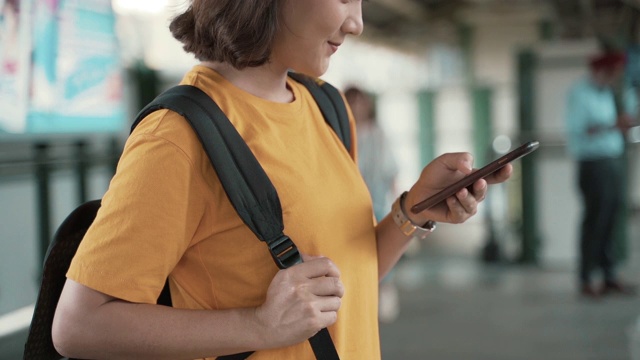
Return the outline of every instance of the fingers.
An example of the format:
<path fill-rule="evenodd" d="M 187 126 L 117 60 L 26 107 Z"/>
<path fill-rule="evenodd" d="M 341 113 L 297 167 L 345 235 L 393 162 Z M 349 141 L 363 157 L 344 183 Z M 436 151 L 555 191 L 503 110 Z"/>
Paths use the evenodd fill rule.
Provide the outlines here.
<path fill-rule="evenodd" d="M 475 182 L 472 187 L 472 191 L 466 188 L 464 188 L 459 191 L 453 196 L 447 199 L 447 204 L 449 208 L 451 222 L 456 223 L 460 223 L 465 221 L 469 218 L 477 213 L 479 203 L 484 200 L 487 190 L 487 182 L 481 179 Z"/>
<path fill-rule="evenodd" d="M 450 216 L 454 222 L 458 223 L 466 221 L 470 217 L 477 213 L 478 205 L 481 202 L 485 199 L 488 189 L 488 184 L 493 184 L 506 181 L 511 175 L 512 171 L 512 166 L 508 163 L 507 165 L 487 178 L 476 181 L 471 187 L 471 189 L 466 188 L 459 191 L 448 202 L 450 212 Z"/>
<path fill-rule="evenodd" d="M 320 278 L 311 279 L 310 284 L 309 282 L 313 294 L 319 296 L 333 296 L 341 298 L 344 294 L 344 287 L 340 279 L 335 277 L 318 277 Z"/>
<path fill-rule="evenodd" d="M 289 271 L 294 272 L 304 278 L 304 287 L 312 294 L 318 296 L 333 296 L 342 297 L 344 294 L 344 286 L 340 279 L 340 272 L 335 264 L 328 258 L 320 256 L 303 255 L 303 259 L 307 261 L 283 271 Z"/>
<path fill-rule="evenodd" d="M 308 261 L 295 267 L 292 271 L 300 272 L 301 275 L 309 279 L 308 283 L 309 291 L 316 296 L 333 296 L 342 297 L 344 294 L 344 286 L 340 279 L 340 272 L 335 264 L 329 259 L 325 257 L 315 256 L 310 256 Z"/>
<path fill-rule="evenodd" d="M 482 179 L 477 181 L 473 184 L 473 189 L 472 193 L 474 198 L 476 202 L 480 202 L 484 200 L 486 196 L 488 189 L 488 184 L 486 180 Z"/>
<path fill-rule="evenodd" d="M 325 312 L 336 312 L 340 309 L 342 300 L 338 297 L 323 297 L 318 299 L 317 305 L 317 309 L 324 313 Z"/>
<path fill-rule="evenodd" d="M 315 328 L 319 331 L 324 328 L 326 328 L 334 324 L 337 320 L 337 310 L 333 311 L 325 311 L 321 312 L 318 316 L 318 323 Z"/>
<path fill-rule="evenodd" d="M 263 324 L 267 335 L 278 334 L 274 342 L 279 347 L 294 344 L 310 337 L 321 329 L 331 325 L 337 321 L 337 313 L 340 308 L 344 291 L 344 286 L 339 277 L 340 273 L 337 267 L 330 259 L 320 256 L 311 256 L 302 254 L 304 262 L 287 269 L 278 271 L 270 284 L 265 301 L 262 305 L 256 308 L 256 316 L 258 324 Z"/>
<path fill-rule="evenodd" d="M 340 272 L 337 266 L 329 259 L 325 257 L 319 256 L 313 256 L 302 254 L 304 262 L 295 266 L 296 270 L 300 272 L 304 276 L 308 278 L 315 278 L 324 276 L 340 278 Z"/>
<path fill-rule="evenodd" d="M 507 180 L 511 177 L 513 169 L 513 166 L 510 164 L 508 164 L 496 172 L 485 178 L 488 184 L 494 184 L 501 183 Z"/>
<path fill-rule="evenodd" d="M 458 191 L 454 196 L 449 197 L 446 201 L 446 205 L 441 203 L 429 209 L 428 217 L 432 220 L 454 223 L 461 223 L 477 213 L 479 203 L 485 199 L 488 189 L 488 184 L 494 184 L 504 182 L 512 176 L 513 168 L 511 164 L 507 164 L 497 171 L 483 179 L 477 181 L 469 187 Z M 437 160 L 431 163 L 424 169 L 419 182 L 415 184 L 407 198 L 412 202 L 415 197 L 423 198 L 427 195 L 419 196 L 415 193 L 431 194 L 457 181 L 464 176 L 472 173 L 473 157 L 468 153 L 449 153 L 439 156 Z"/>
<path fill-rule="evenodd" d="M 462 217 L 474 215 L 477 211 L 478 202 L 475 199 L 472 193 L 467 189 L 463 189 L 456 194 L 456 197 L 460 206 L 460 211 L 459 212 Z"/>
<path fill-rule="evenodd" d="M 449 207 L 448 221 L 455 224 L 464 222 L 465 221 L 472 216 L 477 212 L 477 202 L 473 198 L 473 197 L 467 189 L 464 189 L 459 191 L 456 195 L 448 198 L 447 201 L 448 209 Z"/>
<path fill-rule="evenodd" d="M 326 327 L 331 325 L 337 321 L 337 313 L 341 306 L 342 301 L 341 299 L 344 295 L 344 286 L 341 280 L 336 276 L 319 276 L 321 277 L 310 278 L 296 288 L 297 298 L 307 302 L 312 306 L 308 309 L 314 309 L 314 315 L 316 318 L 318 329 Z M 313 261 L 319 262 L 322 267 L 328 263 L 333 264 L 329 259 L 322 257 L 314 257 Z"/>

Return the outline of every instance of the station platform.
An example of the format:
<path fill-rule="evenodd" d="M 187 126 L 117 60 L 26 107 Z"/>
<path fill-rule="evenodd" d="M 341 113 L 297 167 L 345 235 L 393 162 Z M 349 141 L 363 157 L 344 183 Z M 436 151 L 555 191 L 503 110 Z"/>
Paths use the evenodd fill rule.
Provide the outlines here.
<path fill-rule="evenodd" d="M 612 296 L 597 300 L 585 299 L 577 295 L 576 276 L 573 267 L 526 266 L 506 263 L 484 264 L 474 254 L 476 248 L 459 239 L 470 238 L 479 231 L 473 223 L 454 226 L 441 226 L 439 233 L 421 244 L 418 250 L 403 259 L 393 274 L 399 290 L 399 315 L 393 322 L 381 323 L 380 330 L 383 360 L 539 360 L 638 360 L 631 357 L 631 347 L 634 343 L 640 345 L 640 332 L 634 340 L 630 331 L 640 317 L 640 296 Z M 620 268 L 620 272 L 625 280 L 640 284 L 640 215 L 635 215 L 630 222 L 631 228 L 628 258 Z M 27 329 L 22 329 L 0 339 L 0 360 L 20 360 Z"/>
<path fill-rule="evenodd" d="M 405 258 L 398 266 L 395 277 L 399 292 L 400 311 L 396 321 L 380 324 L 383 360 L 426 359 L 449 360 L 640 360 L 640 296 L 612 296 L 594 300 L 578 296 L 574 266 L 530 266 L 503 264 L 485 264 L 468 254 L 457 253 L 444 245 L 448 239 L 441 237 L 433 242 L 426 241 L 415 256 Z M 630 221 L 629 251 L 627 260 L 619 267 L 621 278 L 640 286 L 640 215 L 635 214 Z M 458 237 L 472 229 L 459 224 Z M 639 352 L 632 358 L 631 347 L 635 345 Z M 635 339 L 631 331 L 635 325 L 638 330 Z"/>

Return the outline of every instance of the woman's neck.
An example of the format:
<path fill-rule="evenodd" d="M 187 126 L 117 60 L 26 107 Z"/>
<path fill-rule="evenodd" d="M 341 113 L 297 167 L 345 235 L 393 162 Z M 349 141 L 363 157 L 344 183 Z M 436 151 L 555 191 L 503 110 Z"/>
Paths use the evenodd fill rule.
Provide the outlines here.
<path fill-rule="evenodd" d="M 293 92 L 287 86 L 287 71 L 279 71 L 271 67 L 267 64 L 257 67 L 249 67 L 239 70 L 226 63 L 216 62 L 202 62 L 202 65 L 210 68 L 214 70 L 235 86 L 255 96 L 271 101 L 281 103 L 288 103 L 294 100 Z"/>

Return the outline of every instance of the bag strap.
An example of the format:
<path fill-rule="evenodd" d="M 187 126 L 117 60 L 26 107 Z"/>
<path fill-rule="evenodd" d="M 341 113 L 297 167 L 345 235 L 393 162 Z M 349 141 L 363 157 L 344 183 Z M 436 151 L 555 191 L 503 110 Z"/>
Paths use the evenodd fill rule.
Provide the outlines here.
<path fill-rule="evenodd" d="M 243 221 L 247 224 L 260 240 L 271 244 L 279 239 L 284 228 L 282 218 L 282 209 L 275 189 L 249 148 L 222 111 L 205 93 L 195 87 L 187 85 L 180 85 L 166 91 L 160 95 L 150 104 L 142 110 L 132 127 L 132 130 L 142 118 L 159 109 L 169 109 L 179 114 L 187 119 L 195 132 L 208 156 L 231 202 Z"/>
<path fill-rule="evenodd" d="M 188 85 L 181 85 L 172 88 L 159 95 L 154 101 L 143 109 L 132 126 L 132 131 L 142 119 L 152 112 L 162 109 L 169 109 L 186 118 L 194 130 L 210 160 L 232 205 L 245 224 L 251 229 L 260 240 L 265 242 L 274 261 L 281 270 L 302 262 L 302 258 L 296 246 L 290 238 L 283 233 L 284 228 L 281 205 L 275 188 L 248 146 L 224 113 L 206 93 L 196 87 Z M 338 354 L 326 327 L 309 339 L 317 360 L 339 360 Z M 220 360 L 243 359 L 249 356 L 252 352 L 217 358 Z"/>

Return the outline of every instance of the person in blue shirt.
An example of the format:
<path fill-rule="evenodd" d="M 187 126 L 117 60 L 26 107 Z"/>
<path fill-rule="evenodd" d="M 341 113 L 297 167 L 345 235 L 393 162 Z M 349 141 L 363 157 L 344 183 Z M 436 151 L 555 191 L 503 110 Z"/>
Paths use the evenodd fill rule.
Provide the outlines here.
<path fill-rule="evenodd" d="M 615 87 L 622 80 L 626 59 L 624 53 L 610 52 L 592 58 L 589 63 L 589 75 L 581 79 L 570 88 L 567 99 L 566 127 L 569 152 L 578 164 L 578 181 L 584 207 L 580 233 L 579 274 L 581 295 L 592 297 L 612 293 L 631 293 L 631 288 L 621 283 L 615 274 L 615 260 L 613 254 L 613 235 L 616 219 L 621 208 L 623 192 L 621 181 L 625 164 L 621 161 L 625 146 L 625 133 L 629 129 L 638 113 L 638 100 L 633 90 L 627 88 L 622 92 L 620 106 L 616 106 Z M 596 270 L 602 270 L 603 282 L 601 287 L 594 287 L 592 276 Z"/>

